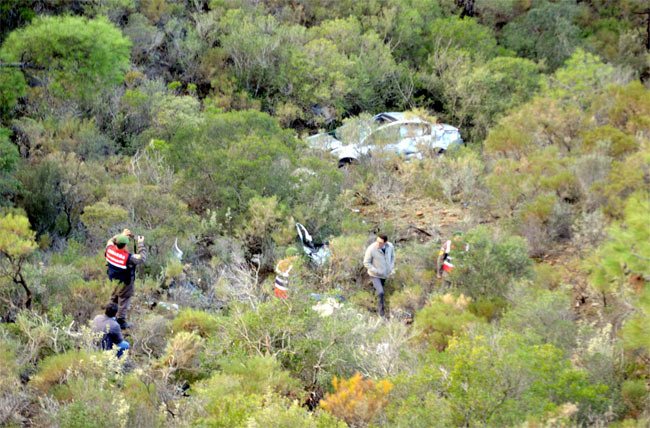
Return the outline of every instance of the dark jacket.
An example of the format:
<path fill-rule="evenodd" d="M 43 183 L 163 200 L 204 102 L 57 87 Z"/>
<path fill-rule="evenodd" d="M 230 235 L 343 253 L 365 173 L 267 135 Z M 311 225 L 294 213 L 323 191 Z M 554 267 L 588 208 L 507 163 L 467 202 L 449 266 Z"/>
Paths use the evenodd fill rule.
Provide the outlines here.
<path fill-rule="evenodd" d="M 126 269 L 118 269 L 107 262 L 107 274 L 109 279 L 117 281 L 123 285 L 118 293 L 120 297 L 125 298 L 133 296 L 134 292 L 134 286 L 136 271 L 136 266 L 147 261 L 147 251 L 144 243 L 138 243 L 138 254 L 132 254 L 128 253 L 126 264 Z M 107 242 L 107 249 L 114 244 L 114 240 L 117 236 L 117 235 Z"/>
<path fill-rule="evenodd" d="M 104 314 L 96 316 L 93 320 L 94 331 L 104 333 L 101 343 L 102 349 L 107 350 L 112 349 L 113 345 L 116 345 L 120 343 L 124 340 L 120 326 L 114 318 L 109 317 Z"/>

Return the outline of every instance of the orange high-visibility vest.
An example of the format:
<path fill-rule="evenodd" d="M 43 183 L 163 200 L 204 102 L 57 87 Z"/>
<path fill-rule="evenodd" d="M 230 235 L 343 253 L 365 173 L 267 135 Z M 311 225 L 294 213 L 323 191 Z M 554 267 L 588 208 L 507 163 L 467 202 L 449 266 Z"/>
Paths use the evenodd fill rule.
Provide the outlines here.
<path fill-rule="evenodd" d="M 451 251 L 452 245 L 452 240 L 447 240 L 445 244 L 441 249 L 445 254 L 445 258 L 442 265 L 442 269 L 447 272 L 450 273 L 455 266 L 451 262 L 452 257 L 449 255 Z M 466 253 L 469 249 L 469 245 L 465 243 L 464 250 Z"/>
<path fill-rule="evenodd" d="M 107 246 L 105 255 L 107 263 L 111 266 L 123 270 L 127 270 L 127 263 L 130 253 L 125 249 L 118 249 L 115 245 Z"/>
<path fill-rule="evenodd" d="M 277 265 L 275 271 L 276 271 L 276 275 L 274 287 L 274 292 L 277 297 L 282 298 L 288 298 L 288 281 L 290 272 L 294 266 L 286 259 L 282 259 Z"/>

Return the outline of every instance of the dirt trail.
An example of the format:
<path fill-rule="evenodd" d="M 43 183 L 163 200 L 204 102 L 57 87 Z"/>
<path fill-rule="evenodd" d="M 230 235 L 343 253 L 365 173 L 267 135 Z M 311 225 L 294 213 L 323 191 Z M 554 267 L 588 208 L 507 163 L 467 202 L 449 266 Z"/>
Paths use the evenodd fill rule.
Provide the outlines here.
<path fill-rule="evenodd" d="M 459 204 L 455 205 L 445 204 L 437 200 L 429 198 L 399 197 L 393 197 L 386 204 L 360 205 L 356 207 L 361 215 L 378 229 L 380 225 L 390 223 L 395 231 L 394 242 L 417 240 L 421 242 L 432 241 L 438 242 L 448 238 L 455 230 L 462 229 L 469 223 L 469 210 Z"/>

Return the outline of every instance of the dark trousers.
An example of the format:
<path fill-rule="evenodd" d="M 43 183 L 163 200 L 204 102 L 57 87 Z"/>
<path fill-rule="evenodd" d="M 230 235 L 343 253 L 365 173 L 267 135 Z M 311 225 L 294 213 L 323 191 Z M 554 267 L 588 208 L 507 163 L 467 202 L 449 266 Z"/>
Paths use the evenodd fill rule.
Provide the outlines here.
<path fill-rule="evenodd" d="M 126 320 L 130 309 L 131 303 L 131 299 L 134 293 L 134 286 L 133 282 L 126 284 L 120 281 L 113 281 L 116 285 L 112 293 L 111 297 L 111 301 L 117 304 L 118 306 L 117 318 Z"/>
<path fill-rule="evenodd" d="M 370 277 L 374 288 L 378 295 L 378 312 L 383 316 L 385 312 L 384 309 L 384 287 L 386 279 L 384 278 Z"/>

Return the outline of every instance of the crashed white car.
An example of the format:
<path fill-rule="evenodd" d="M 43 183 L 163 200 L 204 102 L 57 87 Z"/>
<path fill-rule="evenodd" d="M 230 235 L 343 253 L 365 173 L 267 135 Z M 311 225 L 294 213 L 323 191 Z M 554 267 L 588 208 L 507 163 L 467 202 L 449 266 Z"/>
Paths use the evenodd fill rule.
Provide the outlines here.
<path fill-rule="evenodd" d="M 329 151 L 333 155 L 337 156 L 340 166 L 356 161 L 361 157 L 380 150 L 404 156 L 408 159 L 413 158 L 421 159 L 423 149 L 436 153 L 441 153 L 450 149 L 455 145 L 462 145 L 463 141 L 458 129 L 452 126 L 440 123 L 434 124 L 415 117 L 398 112 L 380 113 L 371 118 L 369 124 L 360 124 L 355 137 L 345 136 L 345 127 L 338 128 L 334 131 L 311 136 L 306 139 L 311 147 Z M 350 142 L 351 139 L 359 142 Z"/>

